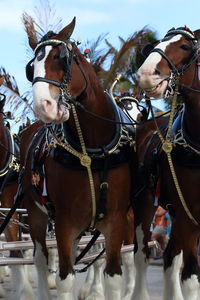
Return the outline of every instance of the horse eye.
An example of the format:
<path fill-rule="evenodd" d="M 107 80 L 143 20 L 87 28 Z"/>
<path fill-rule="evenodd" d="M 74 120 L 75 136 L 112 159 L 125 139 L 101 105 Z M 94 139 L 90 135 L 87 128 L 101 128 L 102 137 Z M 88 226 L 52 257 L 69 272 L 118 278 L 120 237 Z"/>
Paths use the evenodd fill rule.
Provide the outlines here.
<path fill-rule="evenodd" d="M 181 45 L 181 49 L 185 50 L 186 51 L 192 50 L 191 49 L 191 47 L 185 44 L 183 45 Z"/>

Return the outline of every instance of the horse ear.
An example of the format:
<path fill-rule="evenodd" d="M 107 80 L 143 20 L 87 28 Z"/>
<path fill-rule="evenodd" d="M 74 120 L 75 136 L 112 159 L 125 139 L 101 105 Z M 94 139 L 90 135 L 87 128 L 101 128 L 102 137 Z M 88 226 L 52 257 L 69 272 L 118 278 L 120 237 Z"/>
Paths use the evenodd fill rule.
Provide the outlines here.
<path fill-rule="evenodd" d="M 36 47 L 38 43 L 39 42 L 35 41 L 32 37 L 29 37 L 28 39 L 30 47 L 34 50 Z"/>
<path fill-rule="evenodd" d="M 200 29 L 197 29 L 199 30 L 194 31 L 195 38 L 200 39 Z"/>
<path fill-rule="evenodd" d="M 4 94 L 0 93 L 0 111 L 2 112 L 5 104 L 6 98 Z"/>
<path fill-rule="evenodd" d="M 69 39 L 70 39 L 71 36 L 73 32 L 75 25 L 76 21 L 76 17 L 75 16 L 70 24 L 69 24 L 60 31 L 57 36 L 62 40 L 65 41 Z"/>

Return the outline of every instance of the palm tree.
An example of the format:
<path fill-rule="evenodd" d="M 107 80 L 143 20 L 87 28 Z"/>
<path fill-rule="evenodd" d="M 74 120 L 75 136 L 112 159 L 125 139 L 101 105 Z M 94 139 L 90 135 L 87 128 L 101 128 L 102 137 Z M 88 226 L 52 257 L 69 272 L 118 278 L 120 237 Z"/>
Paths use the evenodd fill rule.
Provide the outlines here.
<path fill-rule="evenodd" d="M 135 73 L 139 66 L 140 66 L 144 59 L 141 55 L 141 48 L 148 42 L 154 42 L 156 39 L 156 33 L 145 26 L 143 29 L 133 34 L 126 40 L 119 36 L 120 44 L 121 44 L 119 50 L 110 43 L 107 37 L 108 33 L 100 34 L 95 41 L 86 41 L 85 45 L 79 47 L 82 52 L 84 47 L 85 47 L 90 49 L 89 58 L 105 89 L 109 89 L 117 73 L 122 74 L 122 78 L 117 85 L 117 90 L 127 90 L 131 88 L 134 88 L 137 94 L 137 83 L 135 79 Z M 62 29 L 62 18 L 57 17 L 55 5 L 51 5 L 49 1 L 41 0 L 39 6 L 35 7 L 34 12 L 35 16 L 33 17 L 25 12 L 22 16 L 22 20 L 26 34 L 36 41 L 39 41 L 46 32 L 50 30 L 57 32 Z M 33 120 L 32 103 L 32 99 L 31 92 L 27 91 L 21 95 L 18 88 L 15 78 L 6 71 L 2 66 L 0 69 L 0 76 L 4 76 L 4 83 L 0 90 L 7 94 L 7 108 L 15 112 L 16 118 L 25 121 L 28 114 Z M 26 53 L 29 60 L 33 55 L 31 48 L 27 45 Z"/>
<path fill-rule="evenodd" d="M 11 127 L 15 125 L 16 123 L 21 122 L 26 122 L 28 114 L 31 119 L 34 119 L 34 115 L 33 115 L 31 106 L 29 104 L 31 97 L 29 92 L 27 92 L 21 95 L 16 81 L 14 77 L 8 73 L 4 67 L 0 67 L 0 78 L 4 78 L 3 84 L 2 84 L 0 88 L 0 92 L 6 95 L 6 101 L 5 110 L 10 111 L 15 113 L 13 114 L 9 114 L 11 117 Z"/>

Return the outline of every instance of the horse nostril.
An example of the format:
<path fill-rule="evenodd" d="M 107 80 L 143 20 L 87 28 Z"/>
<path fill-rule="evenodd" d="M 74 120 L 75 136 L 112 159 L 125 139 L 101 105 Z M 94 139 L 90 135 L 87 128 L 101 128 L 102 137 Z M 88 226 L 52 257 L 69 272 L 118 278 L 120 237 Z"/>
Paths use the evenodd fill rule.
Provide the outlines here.
<path fill-rule="evenodd" d="M 155 69 L 154 74 L 156 75 L 160 75 L 160 71 L 157 69 Z"/>

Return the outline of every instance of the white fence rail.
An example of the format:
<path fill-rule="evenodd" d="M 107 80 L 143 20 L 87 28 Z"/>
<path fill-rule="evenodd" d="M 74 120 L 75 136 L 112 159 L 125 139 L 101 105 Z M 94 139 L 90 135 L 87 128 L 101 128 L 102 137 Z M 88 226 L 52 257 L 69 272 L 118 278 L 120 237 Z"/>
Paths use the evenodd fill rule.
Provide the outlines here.
<path fill-rule="evenodd" d="M 20 241 L 10 242 L 0 241 L 0 252 L 3 256 L 0 256 L 0 266 L 5 265 L 33 264 L 33 259 L 25 258 L 11 258 L 3 254 L 7 251 L 16 250 L 23 250 L 34 249 L 33 241 L 29 240 L 25 240 L 27 241 Z M 84 257 L 80 260 L 80 263 L 85 263 L 89 262 L 94 259 L 98 256 L 99 252 L 94 252 L 91 254 L 89 254 Z M 81 249 L 85 247 L 91 239 L 92 235 L 90 236 L 83 236 L 80 240 L 78 245 L 79 249 Z M 57 243 L 55 238 L 51 238 L 53 239 L 48 239 L 46 240 L 46 244 L 48 248 L 53 248 L 57 247 Z M 132 245 L 128 245 L 124 246 L 121 248 L 121 252 L 128 252 L 133 251 L 134 247 L 133 243 Z M 152 241 L 148 243 L 150 248 L 151 247 L 156 248 L 160 248 L 158 243 L 156 241 Z M 101 234 L 97 240 L 96 240 L 95 244 L 100 243 L 104 243 L 105 241 L 104 237 Z M 26 214 L 26 209 L 17 209 L 18 214 L 19 213 Z M 11 209 L 7 208 L 0 208 L 0 211 L 5 212 L 7 212 Z M 103 254 L 102 257 L 105 257 L 105 254 Z M 27 234 L 26 237 L 27 239 Z"/>

